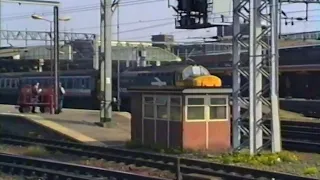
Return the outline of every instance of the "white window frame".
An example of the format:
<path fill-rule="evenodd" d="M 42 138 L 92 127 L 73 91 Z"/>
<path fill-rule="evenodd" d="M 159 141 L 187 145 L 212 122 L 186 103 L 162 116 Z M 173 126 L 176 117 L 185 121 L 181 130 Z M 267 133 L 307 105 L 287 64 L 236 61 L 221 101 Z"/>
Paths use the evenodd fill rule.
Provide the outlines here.
<path fill-rule="evenodd" d="M 173 95 L 169 95 L 168 111 L 168 120 L 170 121 L 177 122 L 181 122 L 183 118 L 182 112 L 183 112 L 182 100 L 182 96 Z M 180 112 L 180 116 L 181 116 L 180 120 L 172 119 L 171 118 L 171 108 L 172 106 L 177 107 L 179 106 L 177 105 L 171 105 L 171 98 L 179 98 L 179 102 L 180 110 L 181 110 Z"/>
<path fill-rule="evenodd" d="M 226 95 L 211 95 L 211 97 L 210 95 L 208 99 L 207 97 L 208 101 L 208 121 L 228 121 L 229 119 L 230 114 L 227 112 L 231 111 L 228 109 L 230 108 L 229 105 L 229 97 Z M 210 107 L 226 107 L 226 115 L 225 117 L 227 118 L 223 119 L 210 119 Z M 222 105 L 211 105 L 210 100 L 211 102 L 211 98 L 218 98 L 216 99 L 221 98 L 226 99 L 226 103 L 224 105 L 220 104 Z"/>
<path fill-rule="evenodd" d="M 144 119 L 148 119 L 152 120 L 150 119 L 154 120 L 156 118 L 155 107 L 154 109 L 155 103 L 155 96 L 153 95 L 143 95 L 142 98 L 142 118 Z M 153 98 L 152 107 L 153 105 L 153 117 L 149 117 L 145 116 L 145 107 L 144 109 L 145 103 L 145 98 L 149 98 L 147 97 Z"/>
<path fill-rule="evenodd" d="M 189 95 L 185 96 L 185 108 L 184 106 L 185 120 L 187 122 L 205 122 L 207 118 L 206 111 L 207 113 L 206 106 L 206 97 L 208 96 L 202 95 Z M 195 119 L 189 120 L 188 117 L 188 107 L 204 107 L 204 119 Z M 188 101 L 189 99 L 193 99 L 194 98 L 203 98 L 204 100 L 204 104 L 202 105 L 188 105 Z"/>
<path fill-rule="evenodd" d="M 170 111 L 169 113 L 170 105 L 170 95 L 154 95 L 154 107 L 155 117 L 154 115 L 155 120 L 166 121 L 168 121 L 170 118 Z M 158 116 L 157 106 L 161 104 L 157 104 L 156 101 L 157 98 L 166 98 L 167 102 L 166 108 L 167 118 L 160 118 L 156 117 Z M 163 106 L 162 104 L 161 106 Z"/>
<path fill-rule="evenodd" d="M 189 95 L 185 96 L 185 106 L 184 111 L 185 121 L 188 122 L 204 122 L 209 121 L 207 122 L 224 121 L 228 121 L 229 119 L 229 109 L 228 100 L 229 100 L 227 95 Z M 226 98 L 226 105 L 223 107 L 226 107 L 226 119 L 210 119 L 210 107 L 212 106 L 221 107 L 224 105 L 211 105 L 210 102 L 211 98 Z M 204 107 L 204 115 L 205 115 L 204 119 L 188 119 L 188 107 Z M 204 105 L 188 105 L 188 99 L 190 99 L 191 98 L 203 98 L 204 100 Z"/>
<path fill-rule="evenodd" d="M 182 105 L 182 98 L 181 96 L 173 95 L 142 95 L 142 118 L 144 119 L 157 120 L 161 120 L 178 121 L 176 122 L 181 121 L 181 120 L 183 117 L 179 120 L 177 120 L 170 119 L 171 113 L 171 98 L 179 98 L 180 102 L 180 107 L 183 108 Z M 157 109 L 156 98 L 160 98 L 158 97 L 166 97 L 167 99 L 167 113 L 168 117 L 166 118 L 157 118 Z M 144 109 L 145 102 L 145 98 L 149 98 L 147 97 L 153 98 L 153 107 L 154 111 L 153 113 L 153 117 L 149 117 L 145 116 L 145 107 Z M 183 109 L 180 110 L 183 112 Z M 178 105 L 174 105 L 172 106 L 176 106 Z"/>

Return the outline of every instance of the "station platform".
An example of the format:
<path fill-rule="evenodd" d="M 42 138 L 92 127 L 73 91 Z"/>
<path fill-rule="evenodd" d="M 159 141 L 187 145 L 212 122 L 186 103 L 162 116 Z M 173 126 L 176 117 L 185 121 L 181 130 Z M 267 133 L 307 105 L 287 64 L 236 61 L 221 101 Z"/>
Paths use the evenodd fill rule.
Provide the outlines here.
<path fill-rule="evenodd" d="M 131 132 L 131 122 L 130 124 L 131 117 L 130 113 L 124 112 L 113 112 L 112 119 L 115 125 L 109 128 L 97 126 L 95 123 L 99 122 L 100 111 L 94 110 L 68 109 L 63 109 L 63 112 L 57 115 L 55 114 L 44 114 L 40 113 L 32 114 L 33 113 L 23 114 L 19 113 L 15 106 L 9 105 L 0 105 L 0 116 L 15 116 L 20 117 L 30 122 L 44 127 L 69 138 L 79 142 L 88 144 L 92 145 L 107 146 L 116 146 L 123 145 L 126 141 L 130 140 Z"/>

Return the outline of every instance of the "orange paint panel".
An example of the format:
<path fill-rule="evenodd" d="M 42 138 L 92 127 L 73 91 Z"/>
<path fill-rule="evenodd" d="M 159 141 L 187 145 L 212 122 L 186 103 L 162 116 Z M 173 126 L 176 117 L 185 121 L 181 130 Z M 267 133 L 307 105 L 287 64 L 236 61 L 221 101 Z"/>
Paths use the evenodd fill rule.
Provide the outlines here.
<path fill-rule="evenodd" d="M 230 135 L 230 122 L 228 121 L 218 121 L 214 122 L 208 122 L 208 131 L 209 129 L 208 138 L 209 145 L 208 147 L 209 149 L 218 152 L 222 152 L 231 148 Z"/>
<path fill-rule="evenodd" d="M 204 122 L 184 122 L 183 125 L 183 148 L 186 149 L 205 149 L 206 147 L 206 123 Z"/>

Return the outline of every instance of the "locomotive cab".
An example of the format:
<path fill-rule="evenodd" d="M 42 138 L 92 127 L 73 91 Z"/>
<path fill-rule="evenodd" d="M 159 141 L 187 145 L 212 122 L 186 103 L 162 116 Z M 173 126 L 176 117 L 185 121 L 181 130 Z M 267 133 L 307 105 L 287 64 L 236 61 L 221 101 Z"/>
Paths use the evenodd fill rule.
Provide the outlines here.
<path fill-rule="evenodd" d="M 177 64 L 175 65 L 152 66 L 150 67 L 140 67 L 129 69 L 121 73 L 120 82 L 121 101 L 122 109 L 126 111 L 130 112 L 130 96 L 126 89 L 130 87 L 166 86 L 179 87 L 222 87 L 222 82 L 220 78 L 211 74 L 206 68 L 200 65 Z"/>
<path fill-rule="evenodd" d="M 205 67 L 201 66 L 193 65 L 194 66 L 189 66 L 183 70 L 180 74 L 177 74 L 178 77 L 176 79 L 176 85 L 179 86 L 200 87 L 220 87 L 222 86 L 222 82 L 220 78 L 216 76 L 211 75 L 210 73 Z"/>

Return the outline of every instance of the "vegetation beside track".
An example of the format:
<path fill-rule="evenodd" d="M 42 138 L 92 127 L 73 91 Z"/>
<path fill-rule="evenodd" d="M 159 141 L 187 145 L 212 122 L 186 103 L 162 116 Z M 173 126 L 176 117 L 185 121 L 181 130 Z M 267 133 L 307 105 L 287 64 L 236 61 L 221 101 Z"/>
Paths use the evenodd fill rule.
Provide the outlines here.
<path fill-rule="evenodd" d="M 263 170 L 282 172 L 300 175 L 305 176 L 320 178 L 320 163 L 319 165 L 320 158 L 320 154 L 304 153 L 284 151 L 276 154 L 272 154 L 269 152 L 264 152 L 255 156 L 251 156 L 246 152 L 230 154 L 214 155 L 216 154 L 206 154 L 204 158 L 214 162 L 218 162 L 246 167 L 255 168 Z"/>
<path fill-rule="evenodd" d="M 3 180 L 25 180 L 21 177 L 17 176 L 12 176 L 8 174 L 2 173 L 0 171 L 0 179 Z M 30 180 L 32 180 L 32 177 L 30 177 Z"/>

